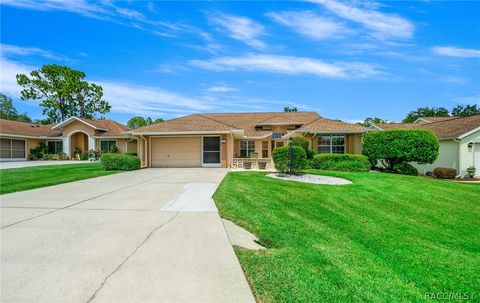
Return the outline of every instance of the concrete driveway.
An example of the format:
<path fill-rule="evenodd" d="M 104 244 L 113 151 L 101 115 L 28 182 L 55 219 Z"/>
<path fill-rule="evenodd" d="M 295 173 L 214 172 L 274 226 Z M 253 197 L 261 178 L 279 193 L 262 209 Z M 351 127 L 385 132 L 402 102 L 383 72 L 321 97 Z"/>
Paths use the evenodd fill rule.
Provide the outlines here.
<path fill-rule="evenodd" d="M 0 169 L 20 168 L 29 167 L 43 166 L 52 165 L 59 165 L 78 164 L 82 164 L 89 163 L 89 161 L 66 160 L 37 160 L 35 161 L 16 161 L 4 162 L 0 162 Z"/>
<path fill-rule="evenodd" d="M 247 283 L 211 197 L 216 187 L 226 174 L 226 169 L 148 169 L 102 177 L 1 196 L 1 302 L 250 302 L 254 299 Z"/>

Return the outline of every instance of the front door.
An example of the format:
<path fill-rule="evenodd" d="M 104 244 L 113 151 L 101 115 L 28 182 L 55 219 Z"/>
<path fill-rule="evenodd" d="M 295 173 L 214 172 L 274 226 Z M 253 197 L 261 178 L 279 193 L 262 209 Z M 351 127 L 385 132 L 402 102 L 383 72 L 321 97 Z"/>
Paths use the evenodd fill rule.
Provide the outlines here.
<path fill-rule="evenodd" d="M 203 145 L 202 158 L 202 166 L 207 167 L 221 167 L 221 137 L 203 137 L 203 142 L 202 147 Z"/>

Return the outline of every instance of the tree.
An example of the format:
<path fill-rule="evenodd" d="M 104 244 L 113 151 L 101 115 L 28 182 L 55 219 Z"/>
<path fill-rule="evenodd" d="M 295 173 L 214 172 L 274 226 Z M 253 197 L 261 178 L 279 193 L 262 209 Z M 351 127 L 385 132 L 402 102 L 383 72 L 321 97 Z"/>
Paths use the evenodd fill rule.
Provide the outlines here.
<path fill-rule="evenodd" d="M 363 122 L 359 122 L 355 124 L 360 125 L 367 127 L 372 126 L 370 125 L 377 124 L 390 123 L 390 121 L 389 120 L 385 120 L 377 117 L 367 117 Z"/>
<path fill-rule="evenodd" d="M 17 75 L 17 83 L 22 86 L 21 97 L 22 100 L 40 100 L 40 104 L 43 108 L 43 114 L 47 115 L 51 122 L 60 122 L 72 116 L 78 116 L 84 118 L 95 118 L 96 113 L 103 114 L 108 113 L 111 107 L 103 98 L 103 90 L 101 86 L 89 83 L 83 79 L 86 77 L 85 73 L 70 68 L 66 66 L 52 64 L 50 65 L 44 65 L 41 69 L 30 72 L 29 76 L 22 74 Z"/>
<path fill-rule="evenodd" d="M 0 118 L 3 119 L 12 120 L 22 122 L 32 122 L 31 118 L 29 117 L 28 117 L 27 113 L 21 114 L 19 114 L 14 106 L 11 98 L 5 95 L 0 93 Z"/>
<path fill-rule="evenodd" d="M 298 112 L 298 111 L 297 107 L 290 107 L 286 106 L 288 107 L 284 107 L 284 112 Z"/>
<path fill-rule="evenodd" d="M 453 108 L 451 114 L 452 112 L 452 116 L 457 116 L 466 117 L 470 116 L 479 115 L 480 113 L 480 107 L 477 107 L 477 104 L 473 104 L 475 105 L 467 105 L 465 106 L 459 105 Z"/>
<path fill-rule="evenodd" d="M 403 119 L 403 123 L 412 123 L 416 120 L 421 117 L 448 117 L 450 114 L 448 110 L 442 107 L 420 107 L 415 110 L 408 113 L 405 119 Z"/>
<path fill-rule="evenodd" d="M 295 146 L 299 146 L 303 148 L 306 154 L 308 160 L 312 159 L 316 152 L 309 148 L 310 144 L 310 143 L 308 139 L 303 137 L 293 137 L 292 140 L 292 145 Z"/>
<path fill-rule="evenodd" d="M 434 133 L 428 130 L 391 130 L 389 131 L 382 131 L 370 132 L 365 135 L 362 148 L 363 155 L 367 156 L 372 163 L 379 161 L 390 171 L 395 171 L 395 166 L 401 163 L 411 162 L 424 163 L 433 163 L 439 155 L 439 143 Z"/>
<path fill-rule="evenodd" d="M 163 122 L 163 120 L 162 118 L 158 118 L 154 120 L 151 120 L 153 119 L 149 117 L 145 118 L 140 116 L 134 116 L 136 117 L 132 117 L 127 123 L 127 126 L 131 128 L 137 128 L 153 124 L 161 122 Z"/>
<path fill-rule="evenodd" d="M 284 147 L 279 147 L 274 149 L 272 153 L 272 157 L 274 162 L 275 168 L 281 173 L 289 173 L 290 155 L 289 146 Z M 300 173 L 302 169 L 304 169 L 307 164 L 307 158 L 305 152 L 303 148 L 299 146 L 292 146 L 292 159 L 293 173 L 296 174 Z"/>

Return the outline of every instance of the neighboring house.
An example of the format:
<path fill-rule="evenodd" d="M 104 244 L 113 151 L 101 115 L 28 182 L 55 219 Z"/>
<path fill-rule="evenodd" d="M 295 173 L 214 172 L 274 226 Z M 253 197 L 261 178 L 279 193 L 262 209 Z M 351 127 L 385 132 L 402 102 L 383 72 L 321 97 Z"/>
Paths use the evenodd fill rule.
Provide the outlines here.
<path fill-rule="evenodd" d="M 440 142 L 439 156 L 433 164 L 412 164 L 423 173 L 430 171 L 437 167 L 444 167 L 455 168 L 460 176 L 465 176 L 467 173 L 466 169 L 471 166 L 476 167 L 476 175 L 480 177 L 480 115 L 468 117 L 426 117 L 417 119 L 414 123 L 403 124 L 401 123 L 392 123 L 372 125 L 370 129 L 380 130 L 403 129 L 425 129 L 432 130 L 436 135 Z"/>
<path fill-rule="evenodd" d="M 271 155 L 274 148 L 288 145 L 288 138 L 294 136 L 301 136 L 309 139 L 311 148 L 320 153 L 350 153 L 361 154 L 362 135 L 370 129 L 361 126 L 323 118 L 314 112 L 280 112 L 262 113 L 235 113 L 195 114 L 155 124 L 132 130 L 126 133 L 139 137 L 138 153 L 144 167 L 226 167 L 241 168 L 246 161 L 251 161 L 254 168 L 259 161 L 267 162 L 267 167 L 272 165 Z"/>
<path fill-rule="evenodd" d="M 131 129 L 126 126 L 111 120 L 92 120 L 73 117 L 59 124 L 53 125 L 41 125 L 0 119 L 0 148 L 1 152 L 0 161 L 26 160 L 28 158 L 29 150 L 38 146 L 40 142 L 47 143 L 50 153 L 55 154 L 63 152 L 71 158 L 75 151 L 82 153 L 92 150 L 106 152 L 110 150 L 113 146 L 117 147 L 120 153 L 137 151 L 137 139 L 130 135 L 123 133 Z"/>

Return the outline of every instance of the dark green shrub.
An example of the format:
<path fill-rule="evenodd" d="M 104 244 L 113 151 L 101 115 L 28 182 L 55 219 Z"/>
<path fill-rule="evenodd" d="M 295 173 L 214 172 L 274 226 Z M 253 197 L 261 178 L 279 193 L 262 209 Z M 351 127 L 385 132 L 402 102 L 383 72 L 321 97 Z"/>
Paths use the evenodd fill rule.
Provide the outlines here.
<path fill-rule="evenodd" d="M 366 156 L 361 155 L 347 154 L 318 154 L 313 157 L 311 163 L 311 167 L 317 169 L 329 170 L 346 171 L 369 171 L 371 167 L 369 160 Z"/>
<path fill-rule="evenodd" d="M 292 145 L 295 146 L 299 146 L 303 148 L 304 149 L 308 160 L 311 160 L 314 156 L 316 154 L 315 151 L 309 148 L 309 140 L 303 137 L 292 137 Z"/>
<path fill-rule="evenodd" d="M 275 168 L 281 173 L 289 173 L 289 166 L 290 162 L 289 157 L 289 146 L 275 148 L 272 153 L 272 157 L 274 162 Z M 293 156 L 292 162 L 293 164 L 293 171 L 296 175 L 303 169 L 304 169 L 307 163 L 307 160 L 305 152 L 303 148 L 299 146 L 292 146 Z"/>
<path fill-rule="evenodd" d="M 140 169 L 141 165 L 141 161 L 138 157 L 122 154 L 105 153 L 101 157 L 100 162 L 104 170 L 123 170 L 128 171 L 133 170 Z"/>
<path fill-rule="evenodd" d="M 84 153 L 80 155 L 80 160 L 88 160 L 89 158 L 89 153 L 87 152 Z"/>
<path fill-rule="evenodd" d="M 457 173 L 456 169 L 443 167 L 438 167 L 433 170 L 433 172 L 434 176 L 438 178 L 447 179 L 453 179 L 456 177 Z"/>
<path fill-rule="evenodd" d="M 418 170 L 410 164 L 405 162 L 403 163 L 399 163 L 394 165 L 394 168 L 393 173 L 416 176 L 418 175 Z"/>
<path fill-rule="evenodd" d="M 29 158 L 29 160 L 39 160 L 44 158 L 44 156 L 48 154 L 48 147 L 46 144 L 46 143 L 41 142 L 37 147 L 30 149 Z"/>
<path fill-rule="evenodd" d="M 372 163 L 379 161 L 390 171 L 394 171 L 394 165 L 403 162 L 432 163 L 437 159 L 439 152 L 439 143 L 434 133 L 428 130 L 391 130 L 387 131 L 373 131 L 366 134 L 363 143 L 363 154 L 369 158 Z"/>
<path fill-rule="evenodd" d="M 138 155 L 137 152 L 128 152 L 124 153 L 125 155 L 136 156 Z"/>

